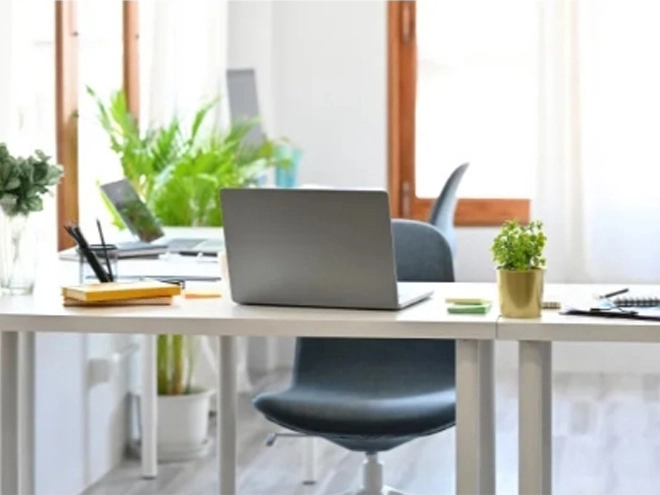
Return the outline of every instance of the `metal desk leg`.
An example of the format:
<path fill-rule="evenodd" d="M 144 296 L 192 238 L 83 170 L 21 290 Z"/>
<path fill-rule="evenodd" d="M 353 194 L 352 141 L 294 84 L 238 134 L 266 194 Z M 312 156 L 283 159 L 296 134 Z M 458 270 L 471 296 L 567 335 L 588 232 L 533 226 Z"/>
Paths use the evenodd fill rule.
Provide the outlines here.
<path fill-rule="evenodd" d="M 538 342 L 520 341 L 519 346 L 519 495 L 550 495 L 552 491 L 552 363 L 551 342 Z"/>
<path fill-rule="evenodd" d="M 0 495 L 20 494 L 19 485 L 19 429 L 18 412 L 19 396 L 18 392 L 19 358 L 19 341 L 18 334 L 14 332 L 1 332 L 0 337 L 1 354 L 0 359 L 0 421 L 1 429 L 0 433 L 1 439 L 0 462 Z"/>
<path fill-rule="evenodd" d="M 481 342 L 474 340 L 457 340 L 456 378 L 457 386 L 457 418 L 456 441 L 457 470 L 456 477 L 456 493 L 460 495 L 493 494 L 494 490 L 495 464 L 494 456 L 493 399 L 492 373 L 493 357 L 493 346 L 491 342 Z M 489 378 L 485 386 L 480 386 L 484 375 Z"/>
<path fill-rule="evenodd" d="M 141 416 L 141 448 L 142 474 L 143 478 L 152 479 L 157 476 L 157 420 L 158 416 L 157 405 L 157 367 L 156 363 L 157 335 L 143 335 L 142 358 L 142 383 L 140 412 Z"/>
<path fill-rule="evenodd" d="M 237 363 L 236 338 L 232 336 L 219 337 L 220 361 L 220 385 L 217 409 L 219 416 L 218 441 L 219 451 L 219 483 L 220 495 L 236 495 L 237 463 L 237 388 Z"/>

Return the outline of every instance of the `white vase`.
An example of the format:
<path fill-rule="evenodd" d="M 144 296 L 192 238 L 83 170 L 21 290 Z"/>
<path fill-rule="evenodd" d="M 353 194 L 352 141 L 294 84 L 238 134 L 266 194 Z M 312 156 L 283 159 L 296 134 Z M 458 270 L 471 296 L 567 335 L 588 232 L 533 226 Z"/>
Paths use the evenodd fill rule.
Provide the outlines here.
<path fill-rule="evenodd" d="M 27 214 L 7 215 L 0 207 L 0 292 L 12 294 L 28 294 L 33 291 L 35 280 L 37 257 L 37 241 L 36 214 Z"/>

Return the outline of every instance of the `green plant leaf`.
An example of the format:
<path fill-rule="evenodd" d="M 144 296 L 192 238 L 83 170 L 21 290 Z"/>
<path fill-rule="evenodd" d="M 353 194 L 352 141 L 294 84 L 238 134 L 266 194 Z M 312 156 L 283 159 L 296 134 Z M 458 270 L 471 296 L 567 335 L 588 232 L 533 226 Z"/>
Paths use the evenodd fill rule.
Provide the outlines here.
<path fill-rule="evenodd" d="M 500 231 L 494 240 L 491 249 L 494 261 L 499 269 L 503 270 L 524 271 L 544 268 L 546 261 L 543 254 L 547 239 L 543 231 L 543 224 L 539 221 L 533 221 L 524 226 L 517 220 L 511 220 L 504 223 Z"/>

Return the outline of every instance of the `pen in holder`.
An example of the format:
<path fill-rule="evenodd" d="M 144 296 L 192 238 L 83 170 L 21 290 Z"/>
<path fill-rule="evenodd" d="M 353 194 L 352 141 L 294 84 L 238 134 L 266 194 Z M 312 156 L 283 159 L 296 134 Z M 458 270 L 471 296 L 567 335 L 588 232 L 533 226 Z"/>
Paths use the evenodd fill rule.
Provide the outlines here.
<path fill-rule="evenodd" d="M 104 268 L 107 270 L 106 261 L 106 255 L 114 277 L 116 280 L 118 276 L 118 249 L 116 245 L 110 244 L 91 244 L 89 247 Z M 77 250 L 79 265 L 79 283 L 83 284 L 85 283 L 98 281 L 96 274 L 79 248 Z"/>

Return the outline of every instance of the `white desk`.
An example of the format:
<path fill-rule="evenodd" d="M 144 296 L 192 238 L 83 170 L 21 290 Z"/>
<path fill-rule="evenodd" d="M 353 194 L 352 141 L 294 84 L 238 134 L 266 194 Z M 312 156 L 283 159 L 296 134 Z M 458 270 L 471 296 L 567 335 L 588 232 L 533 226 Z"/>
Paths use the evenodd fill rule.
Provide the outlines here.
<path fill-rule="evenodd" d="M 277 308 L 237 306 L 227 296 L 220 299 L 178 300 L 175 307 L 63 308 L 59 296 L 59 284 L 42 280 L 32 296 L 0 297 L 0 326 L 3 356 L 16 356 L 16 359 L 2 359 L 2 486 L 1 494 L 18 493 L 30 495 L 31 453 L 34 431 L 28 414 L 33 392 L 33 378 L 24 363 L 29 362 L 32 332 L 136 333 L 136 329 L 147 335 L 170 333 L 213 336 L 219 338 L 220 358 L 220 385 L 218 397 L 219 427 L 218 433 L 220 488 L 221 495 L 236 494 L 236 361 L 235 336 L 408 338 L 457 339 L 457 470 L 456 481 L 458 494 L 493 494 L 495 489 L 495 473 L 493 341 L 496 335 L 497 310 L 487 315 L 449 315 L 443 303 L 444 297 L 494 297 L 494 284 L 434 284 L 435 298 L 399 312 L 326 310 L 298 308 Z"/>
<path fill-rule="evenodd" d="M 552 343 L 556 341 L 585 342 L 660 342 L 660 322 L 656 322 L 560 315 L 557 311 L 544 311 L 541 318 L 526 320 L 500 318 L 497 325 L 498 339 L 519 341 L 519 495 L 552 494 Z M 621 288 L 621 286 L 605 286 L 548 284 L 545 289 L 546 299 L 570 303 L 583 301 L 596 294 L 603 294 Z M 660 293 L 660 286 L 629 286 L 632 294 L 652 295 Z"/>

